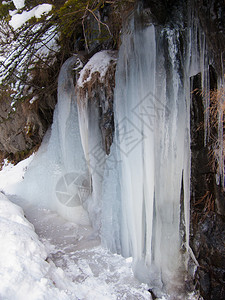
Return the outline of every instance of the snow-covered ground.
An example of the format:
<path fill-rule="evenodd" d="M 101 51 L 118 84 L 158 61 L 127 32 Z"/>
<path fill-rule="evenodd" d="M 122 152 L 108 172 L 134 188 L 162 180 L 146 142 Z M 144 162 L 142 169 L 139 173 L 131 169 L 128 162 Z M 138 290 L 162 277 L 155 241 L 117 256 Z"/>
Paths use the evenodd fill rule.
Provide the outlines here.
<path fill-rule="evenodd" d="M 50 261 L 48 261 L 48 254 L 43 243 L 40 242 L 32 224 L 25 219 L 22 209 L 9 201 L 3 194 L 0 194 L 0 275 L 1 279 L 0 284 L 0 299 L 71 299 L 72 295 L 76 299 L 75 294 L 72 293 L 72 283 L 66 277 L 62 269 L 58 268 Z"/>
<path fill-rule="evenodd" d="M 98 300 L 107 299 L 151 299 L 150 294 L 147 290 L 147 286 L 139 283 L 133 276 L 131 266 L 132 260 L 111 253 L 102 247 L 98 239 L 90 226 L 80 226 L 65 220 L 53 212 L 44 208 L 39 208 L 27 203 L 13 194 L 13 184 L 22 181 L 28 165 L 34 157 L 30 157 L 15 166 L 6 163 L 0 174 L 0 190 L 4 193 L 0 193 L 0 300 L 19 300 L 27 299 L 31 300 L 52 299 L 58 300 L 69 299 L 94 299 Z"/>

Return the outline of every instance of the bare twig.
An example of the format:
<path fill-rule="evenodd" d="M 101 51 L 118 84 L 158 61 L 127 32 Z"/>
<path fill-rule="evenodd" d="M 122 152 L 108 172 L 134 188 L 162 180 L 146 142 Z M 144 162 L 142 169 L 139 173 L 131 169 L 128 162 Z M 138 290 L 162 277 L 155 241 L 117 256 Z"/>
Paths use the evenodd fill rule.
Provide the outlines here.
<path fill-rule="evenodd" d="M 100 20 L 98 19 L 100 18 L 97 18 L 96 14 L 91 10 L 88 8 L 86 8 L 88 12 L 89 12 L 93 15 L 96 20 L 97 20 L 98 24 L 101 24 L 106 27 L 110 35 L 112 36 L 112 34 L 110 30 L 108 25 Z"/>
<path fill-rule="evenodd" d="M 88 52 L 89 52 L 89 49 L 86 35 L 84 22 L 85 20 L 87 11 L 86 10 L 82 19 L 82 25 L 84 37 L 86 47 Z"/>

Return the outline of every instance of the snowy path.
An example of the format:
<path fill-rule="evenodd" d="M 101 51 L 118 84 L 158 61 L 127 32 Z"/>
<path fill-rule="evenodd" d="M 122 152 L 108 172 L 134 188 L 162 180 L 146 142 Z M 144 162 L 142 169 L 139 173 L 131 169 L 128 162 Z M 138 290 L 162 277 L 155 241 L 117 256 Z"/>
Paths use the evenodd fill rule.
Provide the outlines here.
<path fill-rule="evenodd" d="M 98 299 L 99 295 L 111 295 L 110 299 L 150 299 L 149 293 L 144 292 L 144 285 L 141 286 L 134 278 L 131 269 L 131 263 L 120 256 L 114 255 L 101 247 L 99 241 L 93 232 L 91 227 L 82 227 L 67 221 L 62 218 L 55 213 L 48 210 L 27 205 L 14 197 L 11 197 L 11 200 L 23 207 L 27 219 L 35 226 L 35 230 L 41 241 L 46 247 L 49 253 L 49 259 L 53 261 L 57 267 L 62 268 L 67 276 L 71 281 L 93 287 L 93 291 L 89 295 L 90 299 Z"/>
<path fill-rule="evenodd" d="M 151 299 L 150 295 L 147 291 L 147 287 L 139 283 L 133 276 L 130 259 L 125 259 L 118 255 L 114 255 L 100 246 L 100 241 L 93 232 L 92 228 L 87 226 L 79 226 L 65 220 L 56 213 L 49 210 L 32 206 L 14 196 L 10 196 L 9 199 L 16 204 L 22 207 L 25 213 L 26 218 L 33 224 L 41 242 L 43 243 L 48 253 L 48 257 L 47 261 L 53 261 L 55 265 L 63 270 L 67 278 L 82 290 L 86 290 L 86 296 L 81 298 L 79 296 L 78 299 L 94 299 L 98 300 L 105 299 L 127 299 L 131 300 L 144 299 Z"/>
<path fill-rule="evenodd" d="M 0 268 L 0 300 L 71 300 L 110 300 L 125 299 L 132 300 L 152 299 L 145 285 L 141 284 L 134 278 L 131 266 L 131 259 L 125 259 L 121 256 L 112 254 L 101 246 L 99 240 L 90 226 L 79 226 L 63 219 L 58 214 L 47 209 L 36 207 L 16 196 L 12 196 L 14 184 L 22 181 L 31 157 L 15 166 L 7 164 L 0 173 L 0 190 L 7 194 L 7 198 L 0 193 L 0 249 L 1 253 Z M 23 209 L 26 219 L 23 216 L 22 210 L 11 203 L 17 204 Z M 33 228 L 31 224 L 33 224 L 37 235 L 33 232 Z M 11 260 L 15 261 L 12 266 Z"/>

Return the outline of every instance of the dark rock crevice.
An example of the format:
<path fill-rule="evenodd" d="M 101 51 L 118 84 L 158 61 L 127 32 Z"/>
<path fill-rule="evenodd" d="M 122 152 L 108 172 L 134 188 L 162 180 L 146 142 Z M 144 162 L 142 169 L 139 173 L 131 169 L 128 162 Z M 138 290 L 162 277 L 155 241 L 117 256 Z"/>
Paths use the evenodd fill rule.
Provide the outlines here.
<path fill-rule="evenodd" d="M 198 91 L 201 91 L 201 73 L 191 78 L 191 90 L 196 92 L 192 92 L 191 111 L 191 151 L 192 155 L 191 172 L 191 228 L 190 245 L 199 264 L 195 277 L 195 286 L 199 289 L 201 294 L 205 300 L 221 300 L 225 298 L 225 277 L 224 279 L 225 270 L 224 239 L 225 235 L 224 216 L 221 215 L 220 204 L 224 203 L 224 192 L 222 187 L 216 184 L 216 173 L 211 152 L 212 146 L 210 140 L 205 145 L 205 133 L 204 122 L 205 114 L 202 94 Z M 215 72 L 210 66 L 210 89 L 215 89 L 217 84 Z M 210 128 L 214 135 L 217 135 L 216 128 Z"/>

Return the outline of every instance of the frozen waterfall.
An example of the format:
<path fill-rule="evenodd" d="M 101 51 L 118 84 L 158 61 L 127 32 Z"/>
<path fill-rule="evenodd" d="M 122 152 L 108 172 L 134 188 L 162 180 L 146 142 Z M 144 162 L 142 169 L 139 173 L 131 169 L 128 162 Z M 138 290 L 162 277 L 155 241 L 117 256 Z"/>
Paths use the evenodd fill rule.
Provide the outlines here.
<path fill-rule="evenodd" d="M 58 211 L 61 215 L 67 219 L 83 225 L 89 224 L 89 218 L 87 212 L 83 207 L 90 193 L 90 180 L 82 147 L 79 127 L 78 114 L 72 71 L 77 61 L 77 57 L 75 56 L 66 61 L 61 69 L 58 81 L 58 102 L 54 114 L 54 118 L 52 128 L 47 134 L 40 148 L 36 154 L 25 175 L 24 181 L 20 185 L 15 187 L 15 193 L 19 195 L 33 203 Z"/>
<path fill-rule="evenodd" d="M 189 110 L 190 92 L 185 90 L 176 60 L 177 50 L 172 31 L 159 33 L 156 28 L 152 25 L 142 29 L 136 28 L 135 21 L 130 23 L 130 33 L 124 35 L 118 63 L 115 97 L 115 115 L 116 129 L 112 155 L 117 159 L 119 167 L 117 171 L 118 182 L 112 185 L 115 180 L 114 172 L 105 181 L 103 203 L 104 208 L 102 212 L 104 222 L 102 228 L 102 232 L 105 243 L 115 251 L 119 251 L 125 256 L 134 256 L 134 269 L 138 278 L 143 281 L 160 290 L 170 281 L 182 265 L 180 251 L 182 243 L 188 243 L 188 238 L 182 240 L 180 229 L 182 221 L 186 231 L 184 235 L 188 237 L 189 219 L 190 159 Z M 117 203 L 120 198 L 121 213 L 115 216 L 118 211 L 113 208 L 114 202 L 107 194 L 115 195 Z M 103 216 L 108 214 L 108 210 L 112 211 L 112 218 L 119 222 L 119 227 L 115 224 L 107 224 L 108 217 Z M 181 212 L 181 188 L 183 184 L 185 211 Z M 110 232 L 113 232 L 114 241 L 112 245 Z M 181 220 L 181 213 L 184 213 L 185 217 Z M 165 48 L 167 42 L 169 47 Z"/>
<path fill-rule="evenodd" d="M 115 120 L 115 135 L 110 154 L 106 161 L 107 170 L 103 185 L 102 226 L 101 230 L 103 243 L 113 251 L 121 253 L 126 257 L 130 256 L 134 258 L 134 271 L 137 277 L 143 282 L 147 282 L 158 295 L 163 289 L 172 292 L 184 284 L 187 269 L 190 250 L 189 246 L 190 180 L 191 155 L 190 146 L 190 121 L 191 77 L 201 72 L 202 76 L 202 86 L 205 90 L 209 89 L 208 76 L 209 63 L 204 35 L 192 15 L 187 29 L 181 33 L 179 26 L 172 29 L 144 23 L 137 17 L 131 19 L 129 25 L 124 33 L 120 50 L 117 68 L 114 106 Z M 183 48 L 179 45 L 183 39 Z M 205 103 L 206 110 L 210 103 Z"/>

